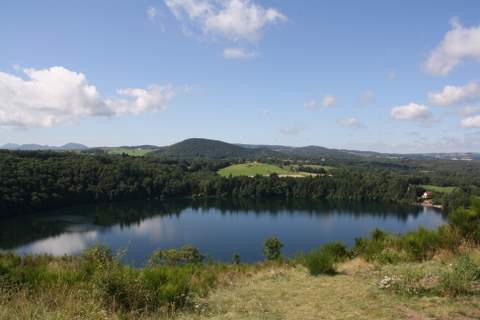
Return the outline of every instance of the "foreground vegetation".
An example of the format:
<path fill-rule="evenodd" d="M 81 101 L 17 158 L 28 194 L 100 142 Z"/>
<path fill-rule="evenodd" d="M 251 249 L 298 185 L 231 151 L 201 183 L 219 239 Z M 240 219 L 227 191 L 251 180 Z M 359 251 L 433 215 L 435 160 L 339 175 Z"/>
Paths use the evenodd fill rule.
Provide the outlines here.
<path fill-rule="evenodd" d="M 389 234 L 374 229 L 371 237 L 358 239 L 351 249 L 340 243 L 331 243 L 291 259 L 282 258 L 281 252 L 283 245 L 279 239 L 272 237 L 264 242 L 265 262 L 249 265 L 241 264 L 241 257 L 235 254 L 232 264 L 223 264 L 206 261 L 204 256 L 195 248 L 187 246 L 178 250 L 170 249 L 155 252 L 143 268 L 134 268 L 121 264 L 119 257 L 103 246 L 90 248 L 79 257 L 19 256 L 6 253 L 0 254 L 0 319 L 157 319 L 161 318 L 198 319 L 316 319 L 326 318 L 343 319 L 391 319 L 410 318 L 474 319 L 480 317 L 480 204 L 474 201 L 469 209 L 457 209 L 449 217 L 450 223 L 436 230 L 421 229 L 402 235 Z"/>

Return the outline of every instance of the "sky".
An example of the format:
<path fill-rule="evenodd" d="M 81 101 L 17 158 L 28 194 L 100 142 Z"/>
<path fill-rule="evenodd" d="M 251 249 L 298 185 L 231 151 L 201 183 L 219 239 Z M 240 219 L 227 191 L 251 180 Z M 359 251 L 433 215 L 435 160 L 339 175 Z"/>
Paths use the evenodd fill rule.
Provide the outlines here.
<path fill-rule="evenodd" d="M 69 1 L 4 0 L 0 5 L 0 143 L 34 143 L 54 145 L 76 142 L 90 146 L 167 145 L 192 137 L 216 139 L 234 143 L 297 145 L 309 145 L 386 152 L 480 152 L 480 0 L 441 1 L 433 0 L 376 1 L 314 0 L 96 0 Z"/>

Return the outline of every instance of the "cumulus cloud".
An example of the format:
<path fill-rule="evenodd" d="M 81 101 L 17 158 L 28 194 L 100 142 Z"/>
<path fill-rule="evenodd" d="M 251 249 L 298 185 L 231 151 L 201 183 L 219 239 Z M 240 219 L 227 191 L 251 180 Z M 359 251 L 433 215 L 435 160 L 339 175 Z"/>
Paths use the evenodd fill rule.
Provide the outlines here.
<path fill-rule="evenodd" d="M 223 57 L 226 59 L 248 59 L 252 58 L 256 56 L 256 53 L 251 51 L 246 50 L 242 48 L 225 48 L 223 52 Z"/>
<path fill-rule="evenodd" d="M 465 117 L 478 113 L 480 113 L 480 107 L 467 106 L 460 110 L 460 116 Z"/>
<path fill-rule="evenodd" d="M 438 106 L 448 106 L 457 105 L 461 103 L 465 103 L 474 101 L 480 98 L 480 87 L 477 83 L 473 81 L 464 86 L 445 86 L 441 92 L 429 92 L 428 97 L 431 104 Z"/>
<path fill-rule="evenodd" d="M 148 8 L 146 12 L 147 14 L 148 19 L 152 21 L 156 18 L 158 13 L 156 7 L 151 6 L 151 7 Z"/>
<path fill-rule="evenodd" d="M 399 106 L 392 108 L 390 114 L 392 118 L 396 120 L 407 121 L 423 121 L 432 120 L 433 116 L 431 112 L 427 106 L 414 103 L 410 103 L 410 104 Z"/>
<path fill-rule="evenodd" d="M 425 67 L 426 71 L 434 75 L 446 75 L 451 71 L 466 58 L 480 59 L 480 26 L 469 27 L 464 27 L 457 18 L 452 18 L 451 23 L 452 29 L 446 33 L 440 44 L 432 50 L 425 63 Z"/>
<path fill-rule="evenodd" d="M 250 0 L 165 0 L 166 5 L 178 20 L 190 23 L 199 28 L 205 34 L 219 35 L 233 41 L 244 40 L 252 42 L 258 40 L 262 35 L 263 31 L 268 25 L 279 22 L 283 22 L 287 20 L 286 16 L 274 8 L 265 8 L 257 4 Z"/>
<path fill-rule="evenodd" d="M 352 128 L 363 128 L 367 127 L 356 118 L 354 117 L 348 117 L 346 118 L 345 118 L 338 120 L 338 124 L 339 124 L 342 126 Z"/>
<path fill-rule="evenodd" d="M 325 95 L 320 102 L 314 99 L 311 99 L 305 102 L 304 105 L 306 108 L 311 109 L 325 108 L 332 107 L 336 105 L 336 100 L 335 96 L 331 95 Z"/>
<path fill-rule="evenodd" d="M 72 71 L 59 66 L 39 70 L 33 69 L 23 69 L 24 78 L 6 73 L 0 71 L 0 126 L 25 127 L 49 127 L 59 123 L 70 122 L 84 116 L 110 116 L 128 114 L 137 114 L 149 111 L 159 111 L 164 109 L 169 101 L 175 94 L 175 90 L 170 86 L 164 86 L 152 85 L 146 89 L 132 88 L 118 90 L 116 98 L 102 99 L 95 86 L 89 84 L 84 74 Z"/>
<path fill-rule="evenodd" d="M 480 115 L 475 115 L 477 116 L 473 116 L 467 117 L 461 120 L 461 127 L 464 128 L 480 128 Z"/>
<path fill-rule="evenodd" d="M 322 100 L 322 106 L 325 107 L 330 107 L 336 105 L 336 97 L 332 95 L 325 95 Z"/>

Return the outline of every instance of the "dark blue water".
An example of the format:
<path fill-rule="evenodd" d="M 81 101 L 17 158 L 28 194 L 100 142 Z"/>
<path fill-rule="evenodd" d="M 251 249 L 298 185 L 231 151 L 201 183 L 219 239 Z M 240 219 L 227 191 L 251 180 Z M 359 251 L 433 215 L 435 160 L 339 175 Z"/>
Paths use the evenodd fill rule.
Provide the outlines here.
<path fill-rule="evenodd" d="M 202 202 L 182 201 L 126 203 L 97 206 L 81 206 L 1 221 L 0 232 L 0 250 L 12 250 L 21 254 L 50 254 L 55 255 L 78 254 L 93 244 L 105 244 L 114 250 L 127 249 L 124 261 L 141 266 L 156 249 L 179 247 L 186 244 L 193 245 L 215 260 L 230 261 L 233 253 L 239 253 L 243 262 L 250 262 L 262 259 L 262 246 L 265 239 L 275 234 L 285 245 L 283 252 L 287 255 L 309 250 L 327 242 L 339 240 L 351 245 L 356 237 L 366 236 L 374 227 L 399 234 L 422 226 L 433 229 L 446 221 L 444 215 L 435 209 L 372 203 L 327 202 L 313 201 L 286 201 L 272 200 L 235 202 L 229 201 Z"/>

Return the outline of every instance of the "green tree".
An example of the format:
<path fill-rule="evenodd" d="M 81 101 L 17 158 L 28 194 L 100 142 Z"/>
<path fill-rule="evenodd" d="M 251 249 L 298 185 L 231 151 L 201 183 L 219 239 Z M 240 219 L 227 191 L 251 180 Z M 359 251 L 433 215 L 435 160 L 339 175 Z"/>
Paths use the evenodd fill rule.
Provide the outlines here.
<path fill-rule="evenodd" d="M 281 250 L 284 246 L 282 242 L 276 237 L 272 237 L 264 241 L 263 253 L 266 259 L 269 260 L 276 260 L 280 259 L 281 255 Z"/>

